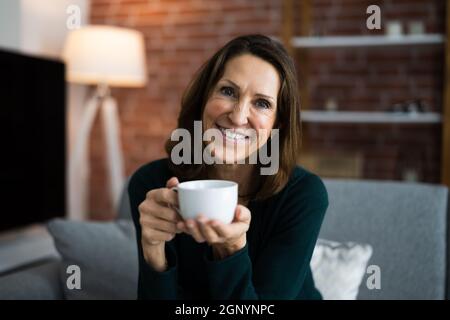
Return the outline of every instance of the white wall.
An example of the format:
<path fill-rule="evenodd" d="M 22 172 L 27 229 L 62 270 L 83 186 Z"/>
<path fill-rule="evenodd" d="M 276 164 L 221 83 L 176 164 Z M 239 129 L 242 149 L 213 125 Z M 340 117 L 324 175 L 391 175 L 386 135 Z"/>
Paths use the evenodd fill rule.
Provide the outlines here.
<path fill-rule="evenodd" d="M 0 48 L 4 48 L 14 50 L 19 50 L 20 44 L 20 1 L 16 0 L 0 0 Z"/>
<path fill-rule="evenodd" d="M 67 27 L 66 22 L 69 16 L 66 11 L 68 6 L 75 5 L 81 9 L 81 23 L 84 24 L 88 21 L 89 13 L 89 0 L 21 0 L 21 20 L 20 24 L 21 32 L 21 49 L 25 52 L 34 53 L 51 56 L 59 57 L 61 52 L 66 34 L 70 31 Z"/>
<path fill-rule="evenodd" d="M 69 31 L 66 22 L 69 15 L 66 11 L 69 5 L 77 5 L 81 10 L 81 25 L 88 24 L 90 0 L 0 0 L 0 47 L 11 49 L 27 54 L 56 58 L 60 58 L 65 38 Z M 73 144 L 74 136 L 82 113 L 87 90 L 86 86 L 68 84 L 67 111 L 67 137 L 68 153 Z M 87 191 L 78 192 L 79 184 L 78 180 L 74 182 L 72 177 L 67 174 L 67 209 L 69 218 L 78 219 L 84 219 L 87 211 Z"/>

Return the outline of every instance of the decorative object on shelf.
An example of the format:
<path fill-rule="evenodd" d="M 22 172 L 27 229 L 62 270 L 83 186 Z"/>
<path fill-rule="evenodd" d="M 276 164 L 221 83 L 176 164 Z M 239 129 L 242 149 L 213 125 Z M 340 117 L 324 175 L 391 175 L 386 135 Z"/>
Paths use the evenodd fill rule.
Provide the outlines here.
<path fill-rule="evenodd" d="M 404 105 L 400 103 L 397 103 L 388 108 L 387 112 L 401 113 L 405 112 L 404 107 Z"/>
<path fill-rule="evenodd" d="M 421 35 L 425 34 L 425 27 L 423 22 L 421 21 L 410 21 L 408 25 L 408 33 L 412 35 Z"/>
<path fill-rule="evenodd" d="M 401 113 L 407 113 L 411 115 L 413 115 L 417 113 L 429 113 L 429 109 L 427 105 L 421 100 L 420 99 L 417 99 L 413 100 L 409 100 L 402 103 L 397 103 L 386 109 L 386 112 Z"/>
<path fill-rule="evenodd" d="M 83 191 L 87 189 L 87 177 L 79 177 L 84 173 L 89 176 L 88 143 L 90 131 L 99 108 L 101 108 L 107 155 L 109 175 L 109 193 L 115 209 L 118 204 L 120 195 L 125 181 L 122 150 L 120 146 L 120 130 L 116 100 L 110 94 L 110 87 L 140 87 L 146 85 L 146 66 L 144 38 L 140 32 L 134 30 L 109 26 L 87 26 L 70 32 L 65 43 L 63 55 L 67 64 L 67 78 L 69 82 L 93 85 L 97 86 L 95 93 L 87 102 L 82 116 L 74 146 L 69 161 L 69 179 L 75 179 L 84 187 Z M 80 202 L 87 199 L 79 199 Z"/>
<path fill-rule="evenodd" d="M 403 26 L 401 22 L 399 21 L 388 21 L 386 24 L 386 34 L 390 37 L 402 37 L 403 35 Z"/>
<path fill-rule="evenodd" d="M 412 101 L 406 104 L 406 109 L 409 114 L 415 114 L 421 111 L 419 109 L 419 103 L 418 105 L 417 101 Z"/>
<path fill-rule="evenodd" d="M 403 181 L 412 182 L 418 182 L 419 180 L 419 178 L 417 170 L 413 168 L 405 168 L 402 172 L 402 179 Z"/>
<path fill-rule="evenodd" d="M 419 112 L 426 113 L 431 112 L 429 106 L 422 100 L 417 100 Z"/>
<path fill-rule="evenodd" d="M 328 111 L 337 111 L 338 109 L 338 105 L 337 100 L 333 97 L 331 97 L 327 99 L 325 105 L 325 109 Z"/>

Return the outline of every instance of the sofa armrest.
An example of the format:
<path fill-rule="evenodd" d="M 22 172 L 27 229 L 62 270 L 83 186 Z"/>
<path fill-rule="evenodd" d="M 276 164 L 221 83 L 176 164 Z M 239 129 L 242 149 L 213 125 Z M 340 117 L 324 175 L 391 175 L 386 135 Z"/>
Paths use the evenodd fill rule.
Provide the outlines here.
<path fill-rule="evenodd" d="M 61 260 L 50 260 L 43 264 L 32 267 L 0 277 L 0 300 L 45 300 L 64 299 L 64 296 L 59 276 Z"/>

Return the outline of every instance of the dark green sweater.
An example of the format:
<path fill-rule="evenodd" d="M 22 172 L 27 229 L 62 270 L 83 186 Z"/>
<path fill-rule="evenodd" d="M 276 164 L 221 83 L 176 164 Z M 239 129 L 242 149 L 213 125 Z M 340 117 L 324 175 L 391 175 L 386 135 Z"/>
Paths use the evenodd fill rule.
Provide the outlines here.
<path fill-rule="evenodd" d="M 327 190 L 318 176 L 300 167 L 294 170 L 287 185 L 277 194 L 264 201 L 250 201 L 248 206 L 252 216 L 251 222 L 247 235 L 247 245 L 241 250 L 222 260 L 213 260 L 211 247 L 206 243 L 199 244 L 189 235 L 181 233 L 165 245 L 168 268 L 165 272 L 156 272 L 144 259 L 142 249 L 138 207 L 149 190 L 164 187 L 168 179 L 173 176 L 168 167 L 166 158 L 145 165 L 138 169 L 132 177 L 128 188 L 134 223 L 136 227 L 139 263 L 138 299 L 321 299 L 321 295 L 315 287 L 310 268 L 310 260 L 328 204 Z"/>

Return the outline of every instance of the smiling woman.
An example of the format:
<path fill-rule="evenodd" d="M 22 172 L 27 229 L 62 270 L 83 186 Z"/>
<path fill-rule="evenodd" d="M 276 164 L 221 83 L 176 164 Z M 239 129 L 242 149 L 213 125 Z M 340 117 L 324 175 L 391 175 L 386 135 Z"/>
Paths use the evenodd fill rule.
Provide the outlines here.
<path fill-rule="evenodd" d="M 275 124 L 277 108 L 277 97 L 280 85 L 280 79 L 277 71 L 271 64 L 260 58 L 250 54 L 242 54 L 229 60 L 225 67 L 224 74 L 212 90 L 204 108 L 203 117 L 204 130 L 215 128 L 220 130 L 223 134 L 224 140 L 232 143 L 225 143 L 226 148 L 214 148 L 214 155 L 228 163 L 246 158 L 259 149 L 267 142 L 267 136 L 263 139 L 246 139 L 248 129 L 256 130 L 257 138 L 259 132 L 271 130 Z M 249 144 L 248 148 L 239 148 L 240 152 L 232 159 L 227 159 L 228 154 L 235 154 L 227 150 L 233 151 L 238 142 Z"/>
<path fill-rule="evenodd" d="M 244 133 L 251 128 L 260 133 L 277 128 L 279 132 L 280 147 L 277 155 L 280 161 L 280 168 L 275 174 L 262 177 L 254 187 L 252 198 L 264 199 L 281 190 L 288 180 L 292 170 L 297 165 L 301 144 L 301 135 L 300 108 L 297 78 L 294 63 L 280 43 L 264 36 L 244 36 L 233 39 L 212 56 L 199 70 L 183 95 L 181 111 L 178 120 L 178 128 L 187 129 L 193 136 L 195 120 L 203 120 L 203 129 L 218 128 L 231 133 Z M 196 165 L 171 165 L 171 169 L 177 177 L 188 180 L 192 179 L 207 178 L 211 173 L 211 168 L 203 164 L 199 165 L 192 161 Z M 249 144 L 251 149 L 235 158 L 236 163 L 241 157 L 247 157 L 266 144 L 270 146 L 271 140 L 261 135 L 257 135 L 258 143 Z M 202 151 L 192 147 L 190 155 L 192 159 L 200 157 Z M 169 155 L 176 144 L 169 139 L 166 144 L 166 150 Z M 226 154 L 217 154 L 216 157 L 223 158 L 227 164 L 232 159 L 227 159 Z M 260 161 L 256 167 L 263 166 Z M 218 148 L 217 152 L 222 153 L 222 149 Z M 229 141 L 235 139 L 229 136 Z M 231 142 L 228 147 L 233 148 Z"/>
<path fill-rule="evenodd" d="M 309 263 L 328 204 L 327 192 L 320 178 L 296 164 L 300 148 L 301 132 L 299 98 L 294 64 L 281 44 L 265 36 L 252 34 L 231 40 L 201 67 L 183 96 L 177 130 L 185 130 L 193 135 L 199 130 L 196 124 L 201 121 L 200 131 L 216 130 L 220 138 L 207 141 L 199 149 L 194 142 L 185 151 L 192 160 L 202 156 L 203 148 L 210 147 L 216 158 L 223 160 L 220 165 L 194 162 L 179 164 L 171 158 L 159 160 L 142 166 L 130 179 L 129 192 L 134 223 L 136 228 L 139 259 L 139 279 L 138 298 L 146 299 L 320 299 L 321 295 L 315 287 Z M 173 188 L 181 182 L 200 179 L 230 180 L 238 183 L 239 197 L 232 222 L 228 224 L 213 219 L 209 220 L 199 212 L 197 219 L 182 219 L 178 212 L 178 197 Z M 279 168 L 272 175 L 261 175 L 258 170 L 266 164 L 259 157 L 255 163 L 243 161 L 274 142 L 268 133 L 275 130 L 279 132 Z M 171 155 L 177 143 L 170 138 L 166 144 L 166 152 Z"/>

